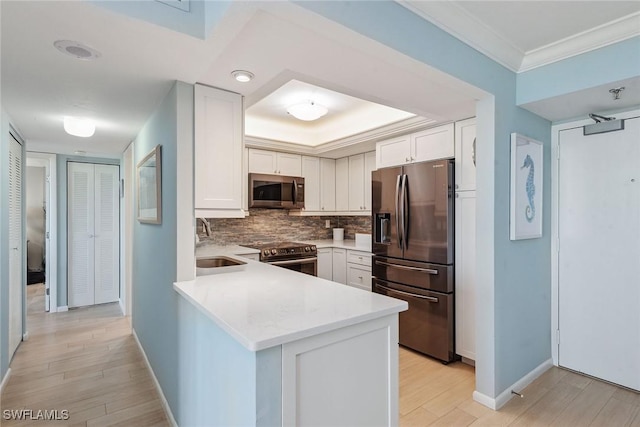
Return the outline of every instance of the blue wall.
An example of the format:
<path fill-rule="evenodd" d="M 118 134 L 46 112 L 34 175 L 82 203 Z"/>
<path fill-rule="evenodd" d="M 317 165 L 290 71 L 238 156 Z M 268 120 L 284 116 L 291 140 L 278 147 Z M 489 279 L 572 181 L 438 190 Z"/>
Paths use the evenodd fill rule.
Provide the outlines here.
<path fill-rule="evenodd" d="M 490 364 L 495 373 L 494 381 L 478 381 L 476 387 L 480 393 L 493 398 L 542 363 L 551 357 L 550 320 L 551 269 L 550 242 L 550 122 L 516 106 L 516 75 L 512 72 L 394 2 L 347 2 L 343 1 L 323 2 L 298 2 L 302 6 L 354 30 L 366 36 L 486 91 L 495 96 L 495 140 L 492 147 L 478 143 L 478 158 L 487 157 L 489 150 L 494 150 L 495 174 L 493 179 L 494 201 L 494 247 L 485 249 L 494 252 L 494 320 L 493 327 L 495 338 L 494 361 L 479 361 Z M 543 211 L 543 238 L 517 242 L 509 241 L 509 189 L 510 135 L 514 131 L 542 141 L 545 147 L 545 159 Z M 478 186 L 478 199 L 483 198 L 483 188 Z"/>
<path fill-rule="evenodd" d="M 56 162 L 57 184 L 57 208 L 58 212 L 57 225 L 58 240 L 57 245 L 58 262 L 57 285 L 57 306 L 62 307 L 67 305 L 68 298 L 67 267 L 67 239 L 68 235 L 67 222 L 68 201 L 67 196 L 67 162 L 73 162 L 90 163 L 120 165 L 120 159 L 90 158 L 92 157 L 56 155 Z"/>

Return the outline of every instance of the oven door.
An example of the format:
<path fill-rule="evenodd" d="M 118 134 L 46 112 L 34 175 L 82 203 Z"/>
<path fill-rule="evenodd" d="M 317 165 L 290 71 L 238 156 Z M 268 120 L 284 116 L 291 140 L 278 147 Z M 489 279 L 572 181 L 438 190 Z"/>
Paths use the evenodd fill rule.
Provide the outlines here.
<path fill-rule="evenodd" d="M 314 276 L 317 276 L 317 257 L 313 257 L 311 258 L 296 259 L 290 260 L 285 260 L 269 262 L 272 265 L 283 267 L 291 270 Z"/>

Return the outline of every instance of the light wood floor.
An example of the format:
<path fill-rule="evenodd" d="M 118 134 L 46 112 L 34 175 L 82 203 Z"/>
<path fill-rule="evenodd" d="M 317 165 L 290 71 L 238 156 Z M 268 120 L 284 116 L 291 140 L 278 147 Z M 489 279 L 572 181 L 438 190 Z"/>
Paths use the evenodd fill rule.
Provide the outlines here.
<path fill-rule="evenodd" d="M 640 427 L 640 394 L 565 370 L 553 367 L 522 391 L 524 398 L 515 397 L 499 411 L 493 411 L 473 401 L 472 396 L 475 387 L 474 368 L 458 362 L 446 366 L 436 361 L 400 347 L 400 426 L 557 426 L 576 427 L 597 426 L 618 427 L 627 426 Z"/>
<path fill-rule="evenodd" d="M 39 410 L 69 410 L 68 421 L 8 421 L 0 418 L 1 426 L 49 425 L 100 426 L 122 425 L 127 426 L 165 426 L 169 425 L 150 374 L 132 335 L 128 319 L 122 316 L 118 303 L 107 304 L 50 314 L 44 313 L 44 284 L 29 285 L 27 303 L 29 340 L 21 344 L 11 364 L 11 376 L 0 398 L 0 409 L 31 409 L 35 413 Z"/>
<path fill-rule="evenodd" d="M 71 415 L 69 421 L 53 423 L 59 425 L 98 426 L 121 425 L 126 426 L 169 425 L 150 376 L 132 335 L 128 320 L 121 316 L 117 303 L 73 310 L 65 313 L 44 314 L 44 285 L 29 285 L 28 290 L 28 325 L 30 339 L 21 345 L 11 365 L 12 375 L 0 399 L 0 409 L 67 409 Z M 474 368 L 459 362 L 447 365 L 400 347 L 400 426 L 601 426 L 614 427 L 623 426 L 640 427 L 640 394 L 553 367 L 523 391 L 524 398 L 515 398 L 499 411 L 493 411 L 473 401 L 472 396 L 475 385 Z M 0 419 L 1 426 L 46 425 L 52 424 L 41 421 L 16 422 Z"/>

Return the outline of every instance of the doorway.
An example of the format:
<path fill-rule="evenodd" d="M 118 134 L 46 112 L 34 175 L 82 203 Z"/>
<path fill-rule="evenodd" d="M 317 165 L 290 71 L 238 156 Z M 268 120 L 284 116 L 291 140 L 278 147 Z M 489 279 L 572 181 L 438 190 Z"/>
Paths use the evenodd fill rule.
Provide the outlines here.
<path fill-rule="evenodd" d="M 557 228 L 557 289 L 557 354 L 557 365 L 640 391 L 640 290 L 637 286 L 640 276 L 640 117 L 625 119 L 624 130 L 585 136 L 581 125 L 561 130 L 558 137 L 556 220 Z"/>

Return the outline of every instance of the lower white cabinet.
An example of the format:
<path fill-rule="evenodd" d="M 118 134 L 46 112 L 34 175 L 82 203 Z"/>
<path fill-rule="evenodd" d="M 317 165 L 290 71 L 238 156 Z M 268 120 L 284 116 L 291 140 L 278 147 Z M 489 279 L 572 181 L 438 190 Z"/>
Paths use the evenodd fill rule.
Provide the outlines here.
<path fill-rule="evenodd" d="M 319 248 L 317 251 L 317 256 L 318 260 L 317 263 L 318 277 L 329 280 L 333 280 L 333 252 L 332 248 Z"/>
<path fill-rule="evenodd" d="M 456 354 L 475 361 L 475 313 L 476 291 L 476 196 L 475 191 L 456 192 L 455 207 L 455 219 L 456 239 L 455 243 L 456 273 L 455 277 L 456 329 Z"/>
<path fill-rule="evenodd" d="M 371 291 L 371 253 L 359 251 L 349 250 L 347 252 L 347 285 L 369 291 Z"/>
<path fill-rule="evenodd" d="M 333 263 L 332 268 L 332 280 L 339 283 L 346 284 L 347 282 L 347 260 L 346 255 L 347 251 L 345 249 L 337 248 L 332 248 L 332 259 Z"/>

